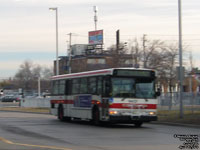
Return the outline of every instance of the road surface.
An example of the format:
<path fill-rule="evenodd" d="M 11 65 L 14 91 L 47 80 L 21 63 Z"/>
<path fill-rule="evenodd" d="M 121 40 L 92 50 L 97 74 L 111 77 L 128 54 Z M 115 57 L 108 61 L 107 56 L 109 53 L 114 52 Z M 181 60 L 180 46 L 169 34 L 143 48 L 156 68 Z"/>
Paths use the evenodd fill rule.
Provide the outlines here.
<path fill-rule="evenodd" d="M 179 149 L 178 147 L 184 143 L 177 138 L 174 138 L 174 134 L 193 135 L 200 135 L 200 128 L 195 128 L 172 126 L 152 124 L 144 124 L 142 128 L 137 128 L 132 125 L 113 125 L 100 127 L 91 125 L 90 123 L 82 121 L 66 122 L 62 122 L 58 121 L 56 117 L 51 115 L 41 114 L 22 113 L 12 112 L 8 112 L 0 111 L 0 150 L 174 150 Z"/>

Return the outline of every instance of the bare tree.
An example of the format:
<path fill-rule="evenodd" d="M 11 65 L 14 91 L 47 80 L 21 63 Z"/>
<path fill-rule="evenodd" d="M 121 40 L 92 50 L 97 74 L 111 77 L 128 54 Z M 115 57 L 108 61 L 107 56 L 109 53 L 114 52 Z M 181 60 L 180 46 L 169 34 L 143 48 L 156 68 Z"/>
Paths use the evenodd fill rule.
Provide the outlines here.
<path fill-rule="evenodd" d="M 171 92 L 175 83 L 177 59 L 178 53 L 177 43 L 176 45 L 172 44 L 165 44 L 165 42 L 160 40 L 149 40 L 145 39 L 145 43 L 144 45 L 144 40 L 142 47 L 138 40 L 136 39 L 131 43 L 130 50 L 133 57 L 133 60 L 135 64 L 138 64 L 146 66 L 146 68 L 155 69 L 158 73 L 158 81 L 166 87 L 168 87 L 168 85 Z"/>
<path fill-rule="evenodd" d="M 142 53 L 142 52 L 139 46 L 139 43 L 136 37 L 132 42 L 130 39 L 129 44 L 129 46 L 130 52 L 132 56 L 133 60 L 133 66 L 137 68 L 140 66 L 141 59 Z"/>
<path fill-rule="evenodd" d="M 145 43 L 144 45 L 144 41 L 142 47 L 141 45 L 138 41 L 136 37 L 130 46 L 129 45 L 131 53 L 133 57 L 134 63 L 135 63 L 134 66 L 138 66 L 138 64 L 145 66 L 145 68 L 157 69 L 161 67 L 163 62 L 162 62 L 164 55 L 163 56 L 165 49 L 165 45 L 163 41 L 157 40 L 149 40 L 145 39 Z M 145 45 L 145 49 L 144 47 Z"/>
<path fill-rule="evenodd" d="M 26 60 L 25 62 L 21 64 L 19 69 L 15 76 L 14 80 L 16 88 L 22 88 L 27 91 L 28 90 L 34 90 L 36 91 L 38 87 L 38 78 L 42 79 L 41 80 L 41 90 L 43 90 L 45 91 L 50 89 L 50 79 L 49 79 L 53 74 L 53 69 L 51 68 L 43 67 L 39 65 L 35 65 L 30 61 Z"/>
<path fill-rule="evenodd" d="M 33 65 L 31 61 L 26 60 L 23 64 L 21 64 L 19 69 L 15 76 L 15 78 L 22 87 L 23 88 L 28 90 L 32 87 L 31 86 L 33 79 L 32 70 L 31 72 Z"/>
<path fill-rule="evenodd" d="M 118 47 L 118 49 L 116 45 L 113 45 L 107 49 L 109 50 L 108 52 L 111 56 L 111 63 L 109 64 L 111 68 L 112 67 L 122 67 L 124 63 L 126 60 L 125 54 L 126 55 L 128 51 L 128 50 L 126 46 L 126 43 L 120 43 Z"/>
<path fill-rule="evenodd" d="M 52 67 L 48 68 L 47 67 L 43 67 L 42 70 L 41 74 L 42 72 L 42 79 L 45 80 L 49 80 L 52 75 L 53 77 L 53 68 Z"/>

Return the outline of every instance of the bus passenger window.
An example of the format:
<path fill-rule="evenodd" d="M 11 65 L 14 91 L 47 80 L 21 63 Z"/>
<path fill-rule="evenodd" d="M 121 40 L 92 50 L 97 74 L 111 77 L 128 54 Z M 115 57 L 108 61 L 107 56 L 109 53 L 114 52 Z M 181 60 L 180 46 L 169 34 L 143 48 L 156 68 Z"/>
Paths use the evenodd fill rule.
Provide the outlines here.
<path fill-rule="evenodd" d="M 89 85 L 88 90 L 90 91 L 87 91 L 91 94 L 96 94 L 97 88 L 97 83 L 96 85 L 97 81 L 96 83 L 96 77 L 91 77 L 93 78 L 89 78 L 88 83 L 88 87 Z"/>
<path fill-rule="evenodd" d="M 87 86 L 87 78 L 82 78 L 81 80 L 80 89 L 80 93 L 83 94 L 87 94 L 88 93 Z"/>
<path fill-rule="evenodd" d="M 72 82 L 72 94 L 79 94 L 80 92 L 80 79 L 73 79 Z"/>
<path fill-rule="evenodd" d="M 66 80 L 65 87 L 65 95 L 70 95 L 71 93 L 71 80 Z"/>
<path fill-rule="evenodd" d="M 60 80 L 59 87 L 59 95 L 64 95 L 65 93 L 65 80 Z"/>
<path fill-rule="evenodd" d="M 97 84 L 98 82 L 97 87 L 97 93 L 98 95 L 102 95 L 102 77 L 98 77 L 98 79 Z"/>
<path fill-rule="evenodd" d="M 59 81 L 53 81 L 53 95 L 58 95 L 58 91 Z"/>

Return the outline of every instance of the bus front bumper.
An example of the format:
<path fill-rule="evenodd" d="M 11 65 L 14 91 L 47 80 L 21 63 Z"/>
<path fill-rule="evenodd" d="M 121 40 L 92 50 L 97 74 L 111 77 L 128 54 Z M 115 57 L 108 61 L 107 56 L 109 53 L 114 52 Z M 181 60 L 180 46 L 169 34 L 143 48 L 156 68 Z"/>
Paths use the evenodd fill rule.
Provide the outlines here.
<path fill-rule="evenodd" d="M 157 116 L 110 116 L 110 122 L 115 123 L 115 122 L 118 123 L 132 123 L 140 121 L 143 122 L 157 121 L 158 117 L 157 119 Z"/>

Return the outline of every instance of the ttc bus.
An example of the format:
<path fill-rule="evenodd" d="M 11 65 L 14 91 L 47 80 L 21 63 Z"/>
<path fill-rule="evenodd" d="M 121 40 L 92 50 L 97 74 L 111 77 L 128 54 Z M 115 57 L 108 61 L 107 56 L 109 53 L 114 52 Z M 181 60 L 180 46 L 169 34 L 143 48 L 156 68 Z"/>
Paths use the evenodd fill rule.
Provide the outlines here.
<path fill-rule="evenodd" d="M 159 96 L 159 92 L 156 92 L 155 87 L 155 71 L 147 69 L 125 68 L 110 68 L 112 69 L 107 69 L 92 71 L 68 74 L 53 76 L 51 80 L 53 85 L 51 103 L 51 114 L 58 116 L 58 119 L 62 121 L 70 121 L 73 117 L 73 119 L 80 118 L 78 119 L 88 120 L 92 121 L 96 125 L 103 122 L 116 123 L 131 123 L 138 127 L 144 122 L 157 121 L 157 114 L 156 116 L 157 109 L 157 101 L 156 97 Z"/>

